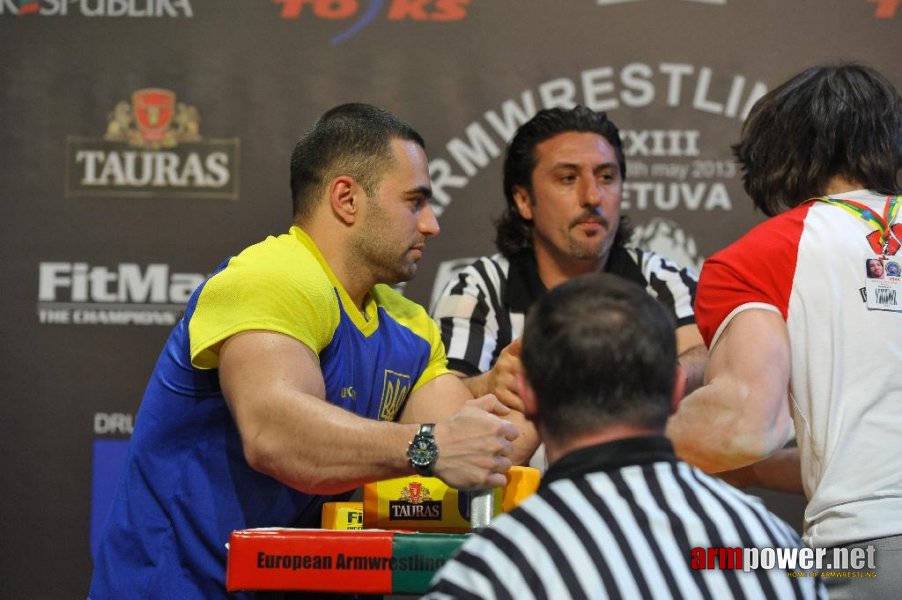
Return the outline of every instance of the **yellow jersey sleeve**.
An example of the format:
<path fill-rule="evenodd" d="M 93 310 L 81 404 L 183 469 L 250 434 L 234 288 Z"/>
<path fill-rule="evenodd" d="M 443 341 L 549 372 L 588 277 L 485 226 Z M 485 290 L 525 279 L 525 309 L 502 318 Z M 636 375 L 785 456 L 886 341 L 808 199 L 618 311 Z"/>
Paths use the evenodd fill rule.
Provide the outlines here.
<path fill-rule="evenodd" d="M 188 324 L 192 365 L 201 369 L 218 369 L 220 344 L 231 336 L 244 331 L 261 330 L 285 334 L 301 342 L 318 355 L 331 339 L 339 321 L 339 313 L 334 289 L 316 257 L 290 234 L 272 237 L 248 248 L 228 262 L 227 266 L 206 280 Z"/>

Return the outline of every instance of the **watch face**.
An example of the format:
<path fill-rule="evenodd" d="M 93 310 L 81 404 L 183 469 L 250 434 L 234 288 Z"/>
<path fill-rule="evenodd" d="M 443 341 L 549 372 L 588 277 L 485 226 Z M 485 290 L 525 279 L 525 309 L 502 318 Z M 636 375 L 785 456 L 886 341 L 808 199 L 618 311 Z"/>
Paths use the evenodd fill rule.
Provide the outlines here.
<path fill-rule="evenodd" d="M 436 446 L 433 439 L 417 435 L 411 444 L 408 455 L 410 460 L 414 465 L 424 467 L 429 466 L 434 460 L 436 452 Z"/>

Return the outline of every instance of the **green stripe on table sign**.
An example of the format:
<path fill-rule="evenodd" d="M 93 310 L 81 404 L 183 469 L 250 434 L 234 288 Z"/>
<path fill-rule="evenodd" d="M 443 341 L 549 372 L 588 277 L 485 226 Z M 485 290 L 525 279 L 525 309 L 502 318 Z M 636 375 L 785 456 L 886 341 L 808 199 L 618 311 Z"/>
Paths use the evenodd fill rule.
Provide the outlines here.
<path fill-rule="evenodd" d="M 420 594 L 425 593 L 434 574 L 446 561 L 454 555 L 464 541 L 468 538 L 469 534 L 415 533 L 395 533 L 393 540 L 392 565 L 392 593 L 407 594 Z"/>

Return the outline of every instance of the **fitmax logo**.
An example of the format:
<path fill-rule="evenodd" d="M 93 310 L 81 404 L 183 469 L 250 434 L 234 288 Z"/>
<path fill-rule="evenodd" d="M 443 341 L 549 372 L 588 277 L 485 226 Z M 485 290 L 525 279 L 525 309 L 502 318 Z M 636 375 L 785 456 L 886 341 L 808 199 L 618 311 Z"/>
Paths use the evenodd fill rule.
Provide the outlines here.
<path fill-rule="evenodd" d="M 37 312 L 41 324 L 69 325 L 174 325 L 193 291 L 204 279 L 204 275 L 193 273 L 173 273 L 166 264 L 150 264 L 144 270 L 138 264 L 122 263 L 111 269 L 103 266 L 93 266 L 86 263 L 42 262 L 40 266 Z"/>
<path fill-rule="evenodd" d="M 375 21 L 387 7 L 386 18 L 392 21 L 432 21 L 436 22 L 459 21 L 466 17 L 471 0 L 273 0 L 274 4 L 282 4 L 281 19 L 298 19 L 306 15 L 311 15 L 316 18 L 340 21 L 354 19 L 350 27 L 329 41 L 332 46 L 338 45 L 353 37 Z"/>
<path fill-rule="evenodd" d="M 203 275 L 191 273 L 171 273 L 167 264 L 151 264 L 142 272 L 140 265 L 125 263 L 111 269 L 101 266 L 91 266 L 85 263 L 67 263 L 48 262 L 40 264 L 39 291 L 39 302 L 60 302 L 59 294 L 64 289 L 72 302 L 113 303 L 185 303 L 193 291 L 203 280 Z"/>

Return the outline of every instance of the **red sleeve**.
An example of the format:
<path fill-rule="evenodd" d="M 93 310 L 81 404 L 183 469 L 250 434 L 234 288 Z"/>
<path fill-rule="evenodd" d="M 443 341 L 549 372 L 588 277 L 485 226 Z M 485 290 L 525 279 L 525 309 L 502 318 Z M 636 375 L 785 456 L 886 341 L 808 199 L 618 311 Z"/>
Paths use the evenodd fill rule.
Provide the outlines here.
<path fill-rule="evenodd" d="M 798 249 L 806 215 L 812 204 L 809 203 L 761 223 L 736 242 L 706 260 L 701 271 L 696 300 L 694 306 L 697 324 L 708 348 L 720 327 L 736 308 L 751 303 L 761 303 L 774 306 L 786 318 L 798 254 Z"/>

